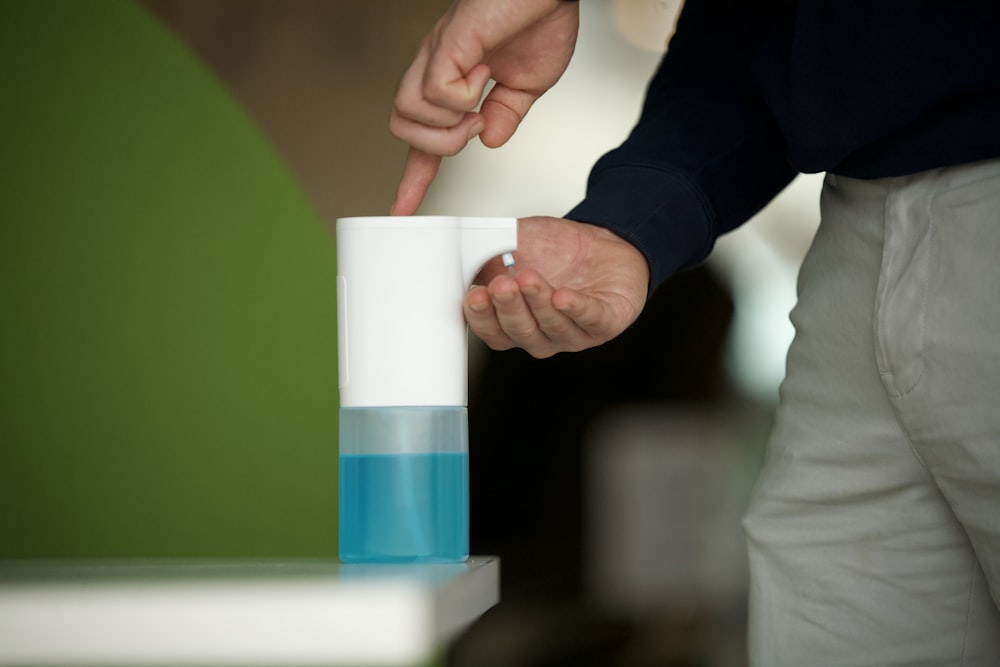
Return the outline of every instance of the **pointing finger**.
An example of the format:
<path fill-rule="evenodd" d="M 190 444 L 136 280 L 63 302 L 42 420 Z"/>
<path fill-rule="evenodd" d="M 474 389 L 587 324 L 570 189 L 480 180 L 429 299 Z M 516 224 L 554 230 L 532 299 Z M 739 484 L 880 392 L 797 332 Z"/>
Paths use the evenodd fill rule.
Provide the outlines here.
<path fill-rule="evenodd" d="M 391 215 L 411 215 L 417 210 L 437 172 L 442 158 L 438 155 L 428 154 L 411 147 L 408 155 L 398 189 L 396 199 L 391 210 Z"/>

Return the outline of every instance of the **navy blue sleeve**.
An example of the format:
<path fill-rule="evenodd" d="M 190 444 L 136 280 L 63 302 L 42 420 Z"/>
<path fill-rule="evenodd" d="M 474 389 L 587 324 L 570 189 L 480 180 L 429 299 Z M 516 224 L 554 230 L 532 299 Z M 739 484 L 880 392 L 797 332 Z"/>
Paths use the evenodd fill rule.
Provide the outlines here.
<path fill-rule="evenodd" d="M 665 58 L 650 83 L 639 122 L 623 144 L 597 161 L 588 180 L 586 199 L 566 214 L 568 218 L 605 227 L 632 243 L 646 256 L 651 274 L 651 290 L 676 271 L 696 265 L 708 256 L 717 237 L 748 220 L 789 183 L 796 174 L 786 161 L 783 137 L 754 89 L 751 75 L 753 55 L 777 23 L 788 20 L 786 3 L 739 0 L 687 0 Z"/>

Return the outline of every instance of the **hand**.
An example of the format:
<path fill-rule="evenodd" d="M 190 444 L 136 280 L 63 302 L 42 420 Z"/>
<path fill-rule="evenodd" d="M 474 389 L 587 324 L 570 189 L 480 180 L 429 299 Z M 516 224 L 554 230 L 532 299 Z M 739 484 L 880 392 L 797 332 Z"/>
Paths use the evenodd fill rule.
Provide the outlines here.
<path fill-rule="evenodd" d="M 476 281 L 486 285 L 473 287 L 465 297 L 464 310 L 470 329 L 495 350 L 522 347 L 536 358 L 545 358 L 562 351 L 577 351 L 605 343 L 624 331 L 638 316 L 646 301 L 649 273 L 645 258 L 636 248 L 606 229 L 565 219 L 537 217 L 520 220 L 516 265 L 509 270 L 497 259 L 485 266 Z"/>
<path fill-rule="evenodd" d="M 457 0 L 424 40 L 414 60 L 400 82 L 390 120 L 390 131 L 411 146 L 392 213 L 409 216 L 417 209 L 437 171 L 442 156 L 456 154 L 477 134 L 487 147 L 501 146 L 511 137 L 535 101 L 562 76 L 574 51 L 578 26 L 578 3 L 555 0 Z M 479 109 L 475 110 L 491 77 L 496 82 Z"/>

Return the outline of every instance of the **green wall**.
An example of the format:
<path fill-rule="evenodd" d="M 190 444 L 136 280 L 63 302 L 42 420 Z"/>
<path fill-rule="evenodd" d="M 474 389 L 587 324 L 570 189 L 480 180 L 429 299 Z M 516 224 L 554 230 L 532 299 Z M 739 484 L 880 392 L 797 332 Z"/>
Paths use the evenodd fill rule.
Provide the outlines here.
<path fill-rule="evenodd" d="M 240 108 L 182 45 L 139 7 L 124 1 L 5 0 L 0 6 L 0 558 L 140 556 L 331 556 L 336 554 L 336 364 L 334 243 L 277 156 Z"/>

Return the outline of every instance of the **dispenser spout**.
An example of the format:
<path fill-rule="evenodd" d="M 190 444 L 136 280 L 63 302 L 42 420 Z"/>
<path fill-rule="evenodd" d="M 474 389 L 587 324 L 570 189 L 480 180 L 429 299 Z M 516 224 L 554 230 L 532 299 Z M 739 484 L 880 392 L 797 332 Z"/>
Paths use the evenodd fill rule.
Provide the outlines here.
<path fill-rule="evenodd" d="M 513 257 L 511 253 L 517 249 L 517 218 L 462 218 L 461 225 L 462 235 L 461 244 L 463 277 L 466 287 L 470 285 L 481 268 L 488 260 L 499 255 L 504 255 L 504 263 L 506 267 L 513 264 Z"/>

